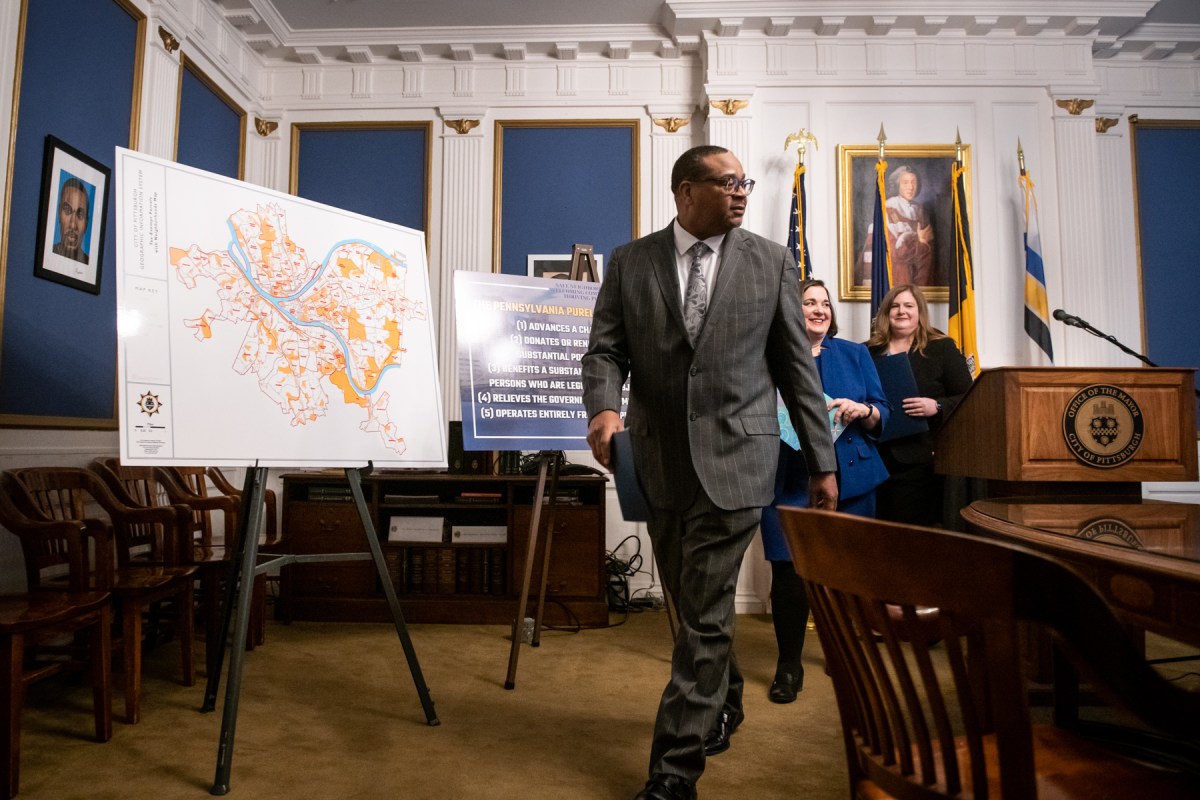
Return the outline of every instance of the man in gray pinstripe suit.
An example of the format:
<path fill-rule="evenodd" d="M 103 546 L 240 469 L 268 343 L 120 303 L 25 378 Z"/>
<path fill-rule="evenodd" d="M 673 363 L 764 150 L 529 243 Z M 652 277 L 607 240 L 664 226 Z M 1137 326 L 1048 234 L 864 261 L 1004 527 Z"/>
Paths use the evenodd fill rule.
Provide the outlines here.
<path fill-rule="evenodd" d="M 618 248 L 611 253 L 595 308 L 589 350 L 582 359 L 585 405 L 589 415 L 588 441 L 598 461 L 608 466 L 612 434 L 629 426 L 636 468 L 651 507 L 648 530 L 664 584 L 675 601 L 680 624 L 673 654 L 671 676 L 658 709 L 647 784 L 634 800 L 691 800 L 704 767 L 706 734 L 721 721 L 729 734 L 741 721 L 741 675 L 732 656 L 736 580 L 744 552 L 759 524 L 761 508 L 771 502 L 778 452 L 777 387 L 795 423 L 810 473 L 812 505 L 832 509 L 837 505 L 836 464 L 820 382 L 804 331 L 796 265 L 786 248 L 740 229 L 752 185 L 737 158 L 723 147 L 703 146 L 686 151 L 677 161 L 670 177 L 678 214 L 670 227 Z M 620 418 L 622 386 L 631 377 L 627 419 Z"/>

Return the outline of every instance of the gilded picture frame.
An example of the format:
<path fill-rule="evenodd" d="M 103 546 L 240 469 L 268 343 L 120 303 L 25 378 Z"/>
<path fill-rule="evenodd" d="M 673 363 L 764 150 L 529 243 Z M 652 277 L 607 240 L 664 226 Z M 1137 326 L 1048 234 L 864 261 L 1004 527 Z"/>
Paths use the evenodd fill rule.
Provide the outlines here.
<path fill-rule="evenodd" d="M 885 178 L 887 222 L 893 263 L 893 284 L 912 282 L 922 287 L 929 301 L 948 302 L 950 274 L 954 267 L 954 226 L 951 178 L 957 147 L 953 145 L 887 145 L 884 156 L 888 166 Z M 839 299 L 849 301 L 869 301 L 871 296 L 871 274 L 870 255 L 879 145 L 838 145 L 838 201 Z M 970 146 L 962 145 L 963 160 L 967 170 L 967 201 L 970 208 Z"/>

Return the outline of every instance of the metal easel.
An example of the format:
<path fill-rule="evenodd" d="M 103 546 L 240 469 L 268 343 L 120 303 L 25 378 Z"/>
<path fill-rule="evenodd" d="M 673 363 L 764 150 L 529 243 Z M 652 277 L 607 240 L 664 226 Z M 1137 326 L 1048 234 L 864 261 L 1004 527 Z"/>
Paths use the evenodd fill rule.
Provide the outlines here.
<path fill-rule="evenodd" d="M 407 629 L 395 590 L 389 575 L 375 528 L 362 488 L 362 478 L 373 470 L 371 463 L 362 469 L 349 468 L 345 470 L 371 552 L 332 554 L 278 555 L 258 565 L 258 537 L 262 528 L 265 486 L 267 469 L 256 464 L 246 472 L 237 525 L 237 548 L 230 565 L 221 635 L 216 643 L 217 651 L 209 666 L 209 673 L 202 712 L 214 711 L 230 624 L 236 607 L 232 652 L 218 750 L 216 776 L 210 793 L 221 797 L 229 792 L 232 756 L 246 639 L 248 631 L 254 577 L 278 566 L 300 563 L 344 561 L 373 559 L 375 563 L 427 722 L 431 726 L 440 725 Z"/>
<path fill-rule="evenodd" d="M 513 622 L 509 662 L 504 688 L 508 690 L 514 689 L 520 645 L 523 641 L 524 623 L 537 548 L 542 507 L 547 506 L 546 540 L 544 548 L 536 614 L 530 643 L 531 647 L 539 647 L 551 555 L 555 516 L 557 505 L 557 485 L 563 458 L 562 451 L 542 450 L 537 457 L 539 463 L 538 478 L 534 495 L 527 549 L 517 613 Z M 569 279 L 574 281 L 585 280 L 596 282 L 598 278 L 592 244 L 574 244 L 573 248 L 570 275 Z M 546 494 L 546 480 L 548 471 L 550 475 L 549 495 Z"/>

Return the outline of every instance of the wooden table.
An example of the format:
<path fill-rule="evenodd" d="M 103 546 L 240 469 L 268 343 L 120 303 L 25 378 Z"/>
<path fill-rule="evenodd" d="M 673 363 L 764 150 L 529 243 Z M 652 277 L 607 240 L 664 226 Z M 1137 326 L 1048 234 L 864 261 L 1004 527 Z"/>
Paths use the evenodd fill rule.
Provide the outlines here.
<path fill-rule="evenodd" d="M 961 512 L 971 532 L 1015 542 L 1046 552 L 1069 563 L 1099 590 L 1118 616 L 1136 626 L 1188 644 L 1200 646 L 1200 505 L 1153 501 L 1130 503 L 1067 502 L 1043 498 L 975 501 Z"/>
<path fill-rule="evenodd" d="M 1071 502 L 1066 497 L 975 501 L 961 511 L 970 532 L 1024 545 L 1066 561 L 1099 591 L 1117 615 L 1131 625 L 1200 648 L 1200 505 L 1153 501 L 1126 503 Z M 1169 740 L 1146 730 L 1080 719 L 1079 676 L 1061 659 L 1054 658 L 1046 634 L 1030 631 L 1025 667 L 1030 678 L 1052 681 L 1055 721 L 1130 754 L 1200 773 L 1200 752 L 1195 743 Z"/>

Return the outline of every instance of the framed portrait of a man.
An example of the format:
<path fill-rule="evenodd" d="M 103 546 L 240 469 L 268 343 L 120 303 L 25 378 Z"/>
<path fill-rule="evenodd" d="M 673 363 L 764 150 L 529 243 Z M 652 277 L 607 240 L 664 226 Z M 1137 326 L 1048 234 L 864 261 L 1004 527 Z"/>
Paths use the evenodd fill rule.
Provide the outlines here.
<path fill-rule="evenodd" d="M 929 300 L 947 302 L 950 275 L 954 267 L 954 224 L 952 194 L 952 169 L 956 154 L 955 145 L 888 145 L 886 149 L 884 224 L 892 265 L 892 285 L 910 283 L 921 286 Z M 877 145 L 838 145 L 839 266 L 839 297 L 843 300 L 871 300 L 873 218 L 879 149 Z M 963 159 L 969 170 L 969 148 L 963 145 Z"/>
<path fill-rule="evenodd" d="M 100 292 L 101 264 L 105 238 L 105 215 L 111 169 L 53 136 L 46 136 L 34 271 L 36 276 L 95 294 Z"/>

